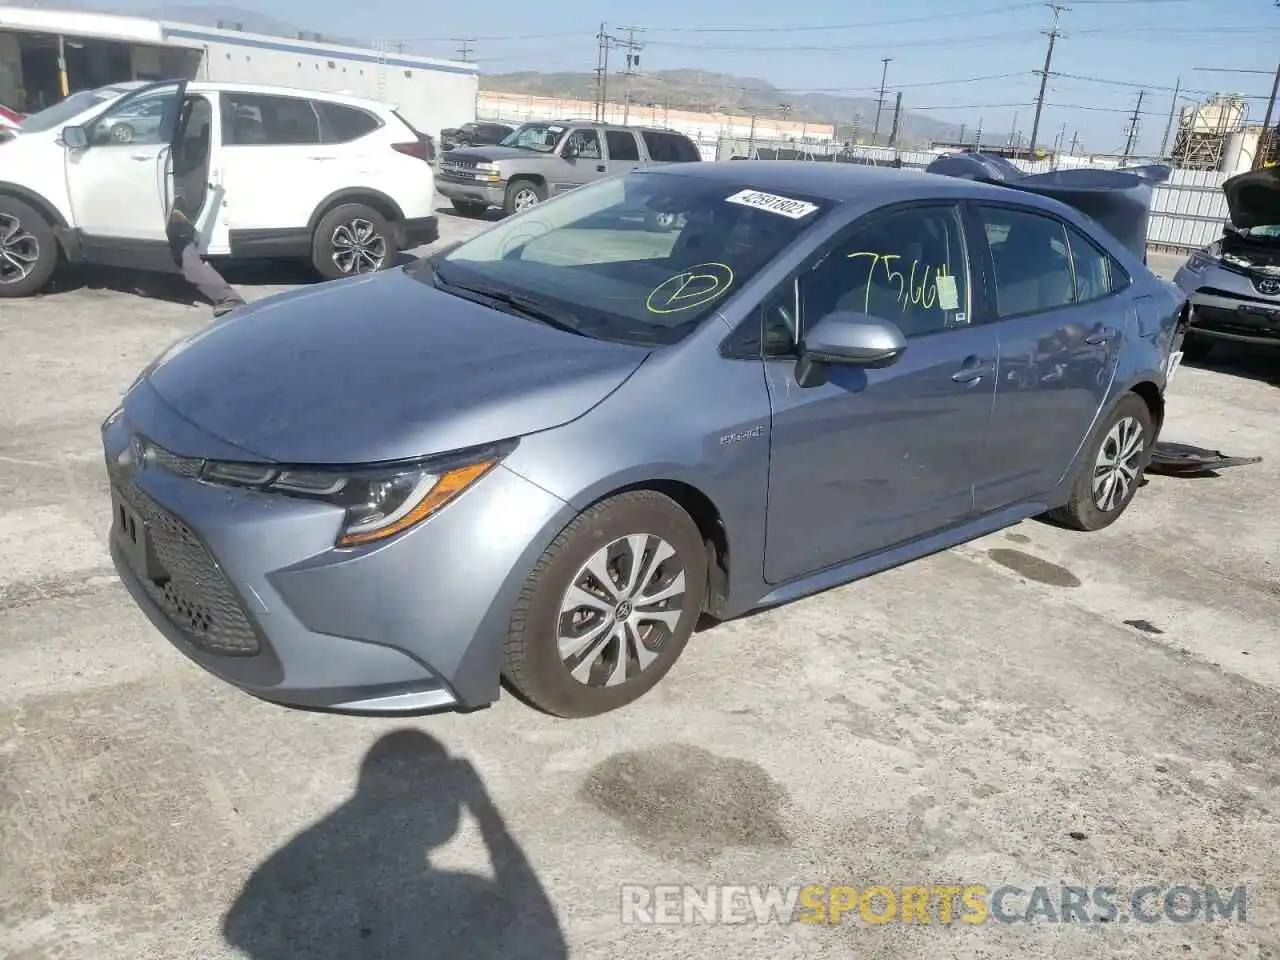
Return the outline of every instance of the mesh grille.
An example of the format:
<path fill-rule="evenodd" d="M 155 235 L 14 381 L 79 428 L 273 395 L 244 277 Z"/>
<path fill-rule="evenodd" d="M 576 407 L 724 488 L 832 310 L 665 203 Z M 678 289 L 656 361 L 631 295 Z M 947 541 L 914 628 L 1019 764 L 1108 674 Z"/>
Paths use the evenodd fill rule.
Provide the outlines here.
<path fill-rule="evenodd" d="M 258 653 L 262 647 L 259 634 L 243 607 L 231 584 L 203 543 L 184 522 L 160 506 L 131 481 L 111 470 L 118 494 L 140 515 L 146 525 L 153 552 L 160 569 L 152 578 L 139 574 L 138 580 L 148 595 L 194 646 L 213 653 L 246 656 Z"/>

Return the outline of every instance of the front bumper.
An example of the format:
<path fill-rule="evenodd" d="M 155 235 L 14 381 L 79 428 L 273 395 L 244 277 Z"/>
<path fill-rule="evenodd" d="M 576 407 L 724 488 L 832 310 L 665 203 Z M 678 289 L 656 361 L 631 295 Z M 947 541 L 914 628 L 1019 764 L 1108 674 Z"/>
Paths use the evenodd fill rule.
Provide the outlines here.
<path fill-rule="evenodd" d="M 505 201 L 505 182 L 485 182 L 447 179 L 442 174 L 436 181 L 436 191 L 451 200 L 486 204 L 490 206 L 502 206 Z"/>
<path fill-rule="evenodd" d="M 189 427 L 175 423 L 172 433 L 145 388 L 126 399 L 125 416 L 103 426 L 103 445 L 114 492 L 148 525 L 150 563 L 139 564 L 120 536 L 121 518 L 112 525 L 112 557 L 122 582 L 155 626 L 186 656 L 221 679 L 261 699 L 288 706 L 356 714 L 413 714 L 482 708 L 498 698 L 503 646 L 512 605 L 530 569 L 567 517 L 567 505 L 501 466 L 421 525 L 378 547 L 342 550 L 332 548 L 342 513 L 327 505 L 207 484 L 152 463 L 137 471 L 116 462 L 140 423 L 151 442 L 185 456 L 198 456 Z"/>
<path fill-rule="evenodd" d="M 1190 331 L 1198 336 L 1245 343 L 1280 344 L 1280 296 L 1267 296 L 1258 292 L 1250 278 L 1212 265 L 1199 274 L 1184 266 L 1175 275 L 1174 282 L 1187 297 L 1192 308 Z"/>

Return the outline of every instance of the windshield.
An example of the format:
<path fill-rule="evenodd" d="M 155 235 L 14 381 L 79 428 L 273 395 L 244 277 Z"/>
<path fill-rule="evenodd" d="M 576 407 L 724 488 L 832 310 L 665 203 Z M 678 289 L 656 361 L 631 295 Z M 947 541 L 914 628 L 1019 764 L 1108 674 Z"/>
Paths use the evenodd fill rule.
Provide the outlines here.
<path fill-rule="evenodd" d="M 94 90 L 77 92 L 54 105 L 25 118 L 20 125 L 20 130 L 25 133 L 43 132 L 62 127 L 77 116 L 97 106 L 118 98 L 126 92 L 120 88 L 106 87 Z"/>
<path fill-rule="evenodd" d="M 590 337 L 655 346 L 677 342 L 713 313 L 831 209 L 833 202 L 805 195 L 777 196 L 752 190 L 747 169 L 740 180 L 729 181 L 664 172 L 639 172 L 597 181 L 500 223 L 466 242 L 416 275 L 428 282 L 518 297 L 568 316 L 565 324 Z"/>
<path fill-rule="evenodd" d="M 1280 238 L 1280 225 L 1264 225 L 1251 228 L 1243 229 L 1238 229 L 1237 232 L 1246 237 L 1253 239 L 1275 239 Z"/>
<path fill-rule="evenodd" d="M 526 123 L 516 128 L 501 141 L 500 146 L 514 147 L 548 153 L 554 151 L 566 129 L 563 125 L 542 123 Z"/>

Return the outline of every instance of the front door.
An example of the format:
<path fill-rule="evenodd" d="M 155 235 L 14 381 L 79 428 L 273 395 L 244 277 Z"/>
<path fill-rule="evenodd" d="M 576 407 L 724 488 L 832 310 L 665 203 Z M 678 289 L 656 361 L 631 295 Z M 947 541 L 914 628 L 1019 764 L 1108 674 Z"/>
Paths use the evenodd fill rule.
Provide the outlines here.
<path fill-rule="evenodd" d="M 881 550 L 964 521 L 972 510 L 972 477 L 984 450 L 995 385 L 998 343 L 991 327 L 973 325 L 969 265 L 959 211 L 953 204 L 897 207 L 855 223 L 765 305 L 766 377 L 773 417 L 765 559 L 766 580 L 777 584 Z M 897 323 L 909 343 L 899 362 L 882 370 L 831 364 L 826 384 L 804 387 L 796 383 L 795 334 L 834 310 L 868 314 Z"/>
<path fill-rule="evenodd" d="M 552 188 L 554 193 L 561 193 L 605 177 L 609 173 L 606 156 L 599 132 L 594 128 L 579 128 L 571 131 L 560 148 L 561 157 L 556 167 Z M 572 145 L 572 157 L 563 157 L 564 150 Z"/>
<path fill-rule="evenodd" d="M 994 325 L 999 340 L 1001 364 L 987 454 L 981 475 L 976 479 L 975 510 L 991 512 L 1016 503 L 1041 499 L 1058 485 L 1090 431 L 1115 377 L 1119 351 L 1134 308 L 1123 292 L 1123 274 L 1107 254 L 1062 220 L 1013 206 L 982 205 L 975 208 L 976 222 L 982 230 L 975 243 L 987 242 L 993 267 L 995 308 L 1000 318 Z"/>
<path fill-rule="evenodd" d="M 85 126 L 89 146 L 82 149 L 65 148 L 65 171 L 74 224 L 81 232 L 86 256 L 97 261 L 143 266 L 155 254 L 163 265 L 169 261 L 165 232 L 170 203 L 171 144 L 186 85 L 185 81 L 167 81 L 135 90 Z"/>

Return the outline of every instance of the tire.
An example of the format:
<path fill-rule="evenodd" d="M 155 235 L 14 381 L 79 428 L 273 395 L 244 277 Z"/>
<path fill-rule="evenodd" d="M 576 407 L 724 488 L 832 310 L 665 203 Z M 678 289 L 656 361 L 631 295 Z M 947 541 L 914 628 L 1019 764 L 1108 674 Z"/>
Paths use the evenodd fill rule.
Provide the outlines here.
<path fill-rule="evenodd" d="M 329 212 L 320 220 L 313 234 L 312 259 L 313 265 L 323 278 L 330 280 L 370 273 L 390 267 L 394 262 L 398 253 L 394 232 L 387 220 L 373 208 L 358 203 L 341 204 Z"/>
<path fill-rule="evenodd" d="M 454 198 L 451 202 L 454 209 L 461 215 L 471 217 L 477 217 L 483 215 L 486 210 L 488 205 L 482 202 L 458 200 Z"/>
<path fill-rule="evenodd" d="M 1122 398 L 1090 440 L 1080 461 L 1067 504 L 1046 513 L 1046 518 L 1061 526 L 1080 531 L 1094 532 L 1111 525 L 1125 512 L 1142 483 L 1143 474 L 1153 452 L 1155 437 L 1153 417 L 1144 400 L 1133 392 Z M 1100 462 L 1106 450 L 1107 459 L 1112 459 L 1118 445 L 1133 446 L 1130 431 L 1135 425 L 1140 432 L 1136 439 L 1141 445 L 1124 458 L 1128 471 L 1114 473 L 1115 481 L 1124 481 L 1109 488 L 1105 484 L 1097 496 L 1094 490 L 1094 479 L 1101 469 Z M 1100 501 L 1107 489 L 1112 489 L 1116 495 L 1112 502 Z"/>
<path fill-rule="evenodd" d="M 132 141 L 134 137 L 134 129 L 128 124 L 122 122 L 112 126 L 109 132 L 110 141 L 118 143 L 128 143 Z"/>
<path fill-rule="evenodd" d="M 510 182 L 506 189 L 503 208 L 504 214 L 508 216 L 521 212 L 545 201 L 547 194 L 546 188 L 535 181 L 527 179 L 515 179 Z"/>
<path fill-rule="evenodd" d="M 1182 346 L 1183 360 L 1193 363 L 1206 359 L 1212 350 L 1215 342 L 1211 339 L 1197 334 L 1192 330 L 1187 330 Z"/>
<path fill-rule="evenodd" d="M 0 300 L 30 296 L 44 287 L 54 272 L 58 258 L 58 243 L 52 227 L 40 213 L 29 205 L 13 197 L 0 195 Z"/>
<path fill-rule="evenodd" d="M 585 510 L 564 529 L 543 555 L 526 581 L 513 611 L 504 651 L 503 675 L 523 699 L 539 710 L 564 718 L 586 718 L 615 710 L 636 701 L 662 679 L 682 653 L 702 612 L 707 576 L 707 553 L 697 525 L 677 503 L 658 492 L 643 490 L 621 494 Z M 617 610 L 630 602 L 613 575 L 618 572 L 629 576 L 631 551 L 626 546 L 637 533 L 646 537 L 642 550 L 650 575 L 629 597 L 679 591 L 662 600 L 628 606 L 619 632 Z M 612 614 L 604 613 L 615 601 L 600 602 L 604 595 L 586 566 L 598 557 L 617 556 L 619 569 L 598 565 L 612 580 L 608 593 L 622 600 Z M 561 635 L 569 630 L 582 631 L 582 637 L 602 637 L 561 658 Z M 592 603 L 564 613 L 569 592 L 577 584 L 576 594 Z M 655 566 L 652 559 L 664 544 L 674 551 Z M 666 626 L 646 614 L 668 614 Z M 621 674 L 617 673 L 619 651 L 626 649 Z M 683 572 L 683 590 L 677 587 L 676 571 Z"/>

